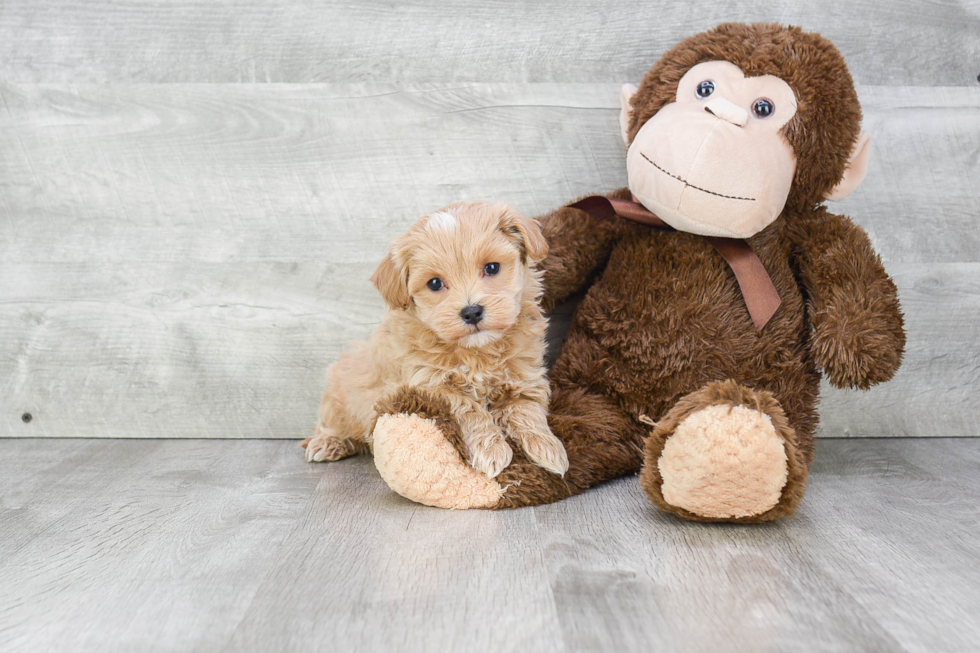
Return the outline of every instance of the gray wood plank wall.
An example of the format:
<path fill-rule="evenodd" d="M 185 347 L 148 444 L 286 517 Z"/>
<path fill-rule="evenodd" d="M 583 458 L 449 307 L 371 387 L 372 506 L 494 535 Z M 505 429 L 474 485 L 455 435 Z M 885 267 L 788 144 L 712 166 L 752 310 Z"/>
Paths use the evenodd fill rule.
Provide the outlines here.
<path fill-rule="evenodd" d="M 777 20 L 824 32 L 848 56 L 875 144 L 866 184 L 837 208 L 866 228 L 900 287 L 910 332 L 906 364 L 893 382 L 866 393 L 823 391 L 822 436 L 980 436 L 980 233 L 980 2 L 832 2 L 803 7 L 787 2 L 685 3 L 550 1 L 514 5 L 490 2 L 329 3 L 70 1 L 8 0 L 0 4 L 0 413 L 0 437 L 305 437 L 313 421 L 325 368 L 351 339 L 366 336 L 381 316 L 381 302 L 367 280 L 389 241 L 417 217 L 455 199 L 496 199 L 536 215 L 586 192 L 609 190 L 626 183 L 617 123 L 619 83 L 637 80 L 664 50 L 685 36 L 724 20 Z"/>

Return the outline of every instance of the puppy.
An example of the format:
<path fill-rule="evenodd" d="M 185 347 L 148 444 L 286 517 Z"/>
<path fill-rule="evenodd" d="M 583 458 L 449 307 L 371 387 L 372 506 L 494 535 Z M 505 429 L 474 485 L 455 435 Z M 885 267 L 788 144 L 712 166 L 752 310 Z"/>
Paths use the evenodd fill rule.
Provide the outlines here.
<path fill-rule="evenodd" d="M 371 437 L 378 415 L 373 408 L 378 400 L 402 386 L 416 386 L 446 401 L 458 423 L 471 465 L 492 479 L 512 461 L 508 438 L 520 443 L 530 460 L 550 471 L 563 476 L 569 465 L 563 444 L 552 434 L 546 419 L 549 393 L 543 362 L 547 321 L 540 309 L 541 273 L 534 265 L 547 255 L 547 244 L 536 221 L 526 218 L 501 204 L 456 203 L 420 219 L 405 234 L 396 239 L 371 279 L 388 306 L 384 320 L 367 342 L 358 343 L 329 369 L 314 436 L 303 442 L 308 462 L 333 461 L 371 449 Z"/>

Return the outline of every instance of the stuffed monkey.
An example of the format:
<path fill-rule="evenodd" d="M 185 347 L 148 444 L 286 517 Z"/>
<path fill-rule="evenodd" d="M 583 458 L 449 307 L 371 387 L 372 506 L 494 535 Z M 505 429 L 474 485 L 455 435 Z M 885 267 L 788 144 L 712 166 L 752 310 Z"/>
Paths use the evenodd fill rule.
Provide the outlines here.
<path fill-rule="evenodd" d="M 419 503 L 450 508 L 508 508 L 553 502 L 619 476 L 637 473 L 653 505 L 682 518 L 705 521 L 764 522 L 792 513 L 801 501 L 814 451 L 818 385 L 823 372 L 834 386 L 866 389 L 893 377 L 903 357 L 905 335 L 896 289 L 863 230 L 846 217 L 829 213 L 823 202 L 845 197 L 862 181 L 870 151 L 853 82 L 839 51 L 822 36 L 776 25 L 725 24 L 682 41 L 653 66 L 638 87 L 623 87 L 621 120 L 629 187 L 607 195 L 607 213 L 567 205 L 539 219 L 551 251 L 543 262 L 546 310 L 575 293 L 586 290 L 551 373 L 550 427 L 566 446 L 570 467 L 563 478 L 529 462 L 516 445 L 512 464 L 492 479 L 468 466 L 458 429 L 444 406 L 418 390 L 406 387 L 382 401 L 374 435 L 375 463 L 393 490 Z M 739 261 L 754 267 L 755 279 L 739 274 Z M 632 212 L 651 217 L 645 225 L 624 217 Z"/>

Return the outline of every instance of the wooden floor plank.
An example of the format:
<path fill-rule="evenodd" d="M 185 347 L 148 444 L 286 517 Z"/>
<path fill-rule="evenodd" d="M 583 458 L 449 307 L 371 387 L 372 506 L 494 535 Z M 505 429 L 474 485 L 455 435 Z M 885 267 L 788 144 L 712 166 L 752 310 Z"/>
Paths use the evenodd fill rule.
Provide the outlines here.
<path fill-rule="evenodd" d="M 55 446 L 44 446 L 21 450 L 0 447 L 0 465 L 3 487 L 2 501 L 4 534 L 0 539 L 0 561 L 7 560 L 29 545 L 34 538 L 47 531 L 59 529 L 65 522 L 74 519 L 76 511 L 114 486 L 131 482 L 145 471 L 146 460 L 159 446 L 155 441 L 121 441 L 115 446 L 97 441 L 83 439 L 71 440 L 60 439 Z M 113 473 L 109 474 L 104 459 L 107 453 L 111 454 Z"/>
<path fill-rule="evenodd" d="M 514 511 L 443 511 L 414 505 L 388 491 L 366 457 L 328 465 L 305 464 L 294 442 L 269 441 L 0 439 L 0 522 L 5 536 L 23 544 L 0 555 L 0 639 L 9 651 L 262 650 L 526 650 L 905 651 L 970 650 L 980 634 L 975 607 L 980 601 L 980 522 L 975 507 L 980 494 L 980 438 L 820 440 L 807 495 L 797 515 L 767 526 L 732 526 L 689 523 L 659 513 L 648 503 L 635 478 L 621 479 L 554 505 Z M 49 522 L 16 519 L 17 512 L 67 501 L 71 508 Z"/>
<path fill-rule="evenodd" d="M 281 549 L 282 564 L 268 575 L 225 650 L 302 650 L 315 641 L 356 642 L 361 650 L 412 650 L 428 651 L 495 650 L 508 651 L 549 650 L 560 644 L 561 636 L 544 566 L 542 549 L 533 511 L 510 513 L 464 512 L 451 513 L 412 504 L 386 489 L 367 459 L 326 471 L 302 521 Z"/>
<path fill-rule="evenodd" d="M 228 639 L 261 579 L 250 572 L 272 563 L 318 480 L 315 470 L 295 463 L 296 450 L 281 443 L 250 442 L 245 456 L 235 443 L 219 444 L 211 441 L 151 442 L 104 440 L 100 460 L 83 462 L 90 473 L 98 473 L 112 480 L 72 507 L 70 517 L 37 533 L 15 553 L 0 560 L 0 633 L 9 648 L 21 650 L 213 650 Z M 58 475 L 49 475 L 52 489 L 36 491 L 45 502 L 61 501 Z M 126 457 L 135 447 L 154 454 L 135 464 Z"/>
<path fill-rule="evenodd" d="M 966 480 L 961 473 L 978 469 L 980 446 L 930 447 L 913 438 L 906 447 L 861 446 L 865 441 L 828 446 L 822 441 L 814 471 L 824 482 L 811 485 L 809 500 L 837 509 L 815 513 L 809 518 L 815 537 L 789 531 L 796 545 L 807 550 L 828 576 L 846 588 L 856 603 L 908 650 L 925 650 L 939 641 L 943 650 L 969 650 L 976 645 L 977 609 L 980 575 L 961 570 L 959 560 L 980 560 L 980 517 L 976 508 L 980 495 L 980 484 Z M 868 506 L 875 506 L 879 516 L 868 515 Z M 847 492 L 849 500 L 841 501 L 841 492 Z M 851 530 L 849 538 L 836 535 Z"/>

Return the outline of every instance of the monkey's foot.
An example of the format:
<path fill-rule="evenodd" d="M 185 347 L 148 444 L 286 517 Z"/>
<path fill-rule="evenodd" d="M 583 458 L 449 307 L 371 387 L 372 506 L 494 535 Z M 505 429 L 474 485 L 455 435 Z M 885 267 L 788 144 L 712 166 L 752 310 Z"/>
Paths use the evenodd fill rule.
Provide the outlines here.
<path fill-rule="evenodd" d="M 706 521 L 763 522 L 793 513 L 803 495 L 808 469 L 797 446 L 795 435 L 778 403 L 769 393 L 754 391 L 729 381 L 711 384 L 683 398 L 657 425 L 647 442 L 641 482 L 652 502 L 663 510 L 688 519 Z"/>
<path fill-rule="evenodd" d="M 373 435 L 374 462 L 379 472 L 390 488 L 405 498 L 426 505 L 450 509 L 495 508 L 499 503 L 505 491 L 498 482 L 475 470 L 465 461 L 465 448 L 457 425 L 448 414 L 448 407 L 441 406 L 420 393 L 404 389 L 393 397 L 381 401 L 377 407 L 380 414 Z"/>

